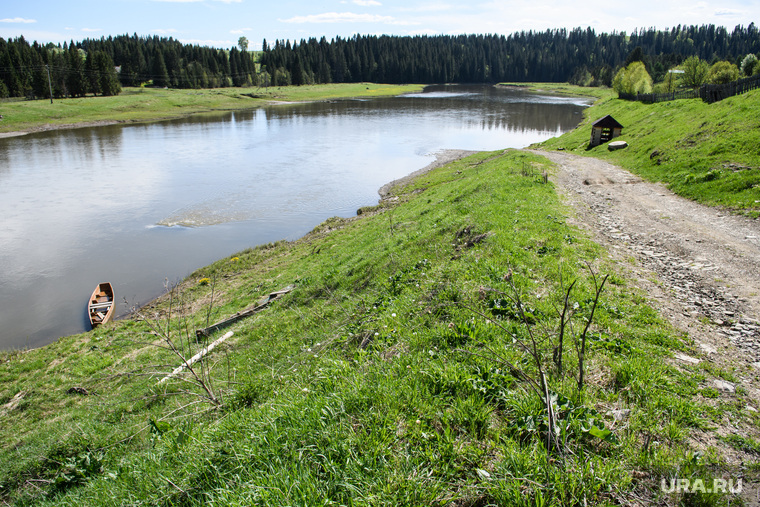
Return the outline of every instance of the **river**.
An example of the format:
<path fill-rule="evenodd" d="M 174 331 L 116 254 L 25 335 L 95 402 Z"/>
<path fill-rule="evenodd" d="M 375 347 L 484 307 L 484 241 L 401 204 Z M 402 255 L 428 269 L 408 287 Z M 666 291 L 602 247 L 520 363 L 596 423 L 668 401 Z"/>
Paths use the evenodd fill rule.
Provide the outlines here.
<path fill-rule="evenodd" d="M 416 94 L 391 98 L 276 105 L 251 110 L 139 125 L 121 125 L 53 131 L 0 140 L 0 350 L 43 346 L 59 337 L 89 330 L 85 306 L 90 292 L 100 281 L 110 281 L 116 289 L 119 315 L 162 294 L 165 281 L 176 282 L 196 269 L 245 248 L 272 241 L 298 238 L 329 216 L 353 216 L 359 207 L 377 203 L 380 186 L 430 164 L 436 152 L 444 149 L 489 150 L 524 147 L 575 128 L 587 103 L 583 99 L 537 95 L 518 90 L 479 86 L 435 86 Z"/>

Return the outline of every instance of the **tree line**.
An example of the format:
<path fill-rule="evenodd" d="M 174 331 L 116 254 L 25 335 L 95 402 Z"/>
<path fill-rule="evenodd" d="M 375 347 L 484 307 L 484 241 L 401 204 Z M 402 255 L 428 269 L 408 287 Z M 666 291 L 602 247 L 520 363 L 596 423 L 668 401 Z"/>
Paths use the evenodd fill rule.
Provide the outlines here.
<path fill-rule="evenodd" d="M 592 28 L 558 29 L 540 32 L 526 31 L 507 35 L 413 36 L 355 36 L 351 38 L 317 39 L 313 38 L 295 43 L 277 40 L 271 48 L 264 40 L 261 62 L 269 72 L 275 85 L 345 82 L 426 83 L 565 82 L 588 85 L 611 85 L 616 71 L 636 48 L 643 52 L 648 70 L 655 80 L 661 80 L 670 68 L 690 56 L 697 56 L 708 61 L 740 58 L 747 54 L 760 52 L 760 39 L 757 28 L 752 24 L 748 27 L 737 26 L 732 31 L 712 25 L 694 26 L 678 26 L 670 30 L 641 29 L 629 34 L 622 32 L 596 34 Z"/>
<path fill-rule="evenodd" d="M 123 86 L 138 86 L 145 83 L 150 83 L 154 86 L 176 88 L 214 88 L 234 86 L 249 86 L 257 84 L 257 73 L 252 54 L 234 47 L 228 50 L 181 43 L 173 38 L 151 37 L 139 37 L 135 34 L 131 36 L 122 36 L 86 40 L 77 45 L 86 51 L 99 50 L 107 52 L 120 69 L 119 76 Z"/>
<path fill-rule="evenodd" d="M 23 37 L 7 40 L 0 38 L 0 97 L 48 98 L 75 97 L 91 94 L 114 95 L 124 86 L 148 85 L 175 88 L 209 88 L 233 86 L 290 85 L 354 82 L 409 83 L 482 83 L 539 81 L 611 86 L 615 75 L 633 52 L 639 52 L 648 72 L 656 82 L 662 80 L 670 68 L 693 56 L 712 63 L 722 60 L 738 61 L 749 53 L 760 53 L 760 38 L 754 23 L 747 27 L 737 26 L 731 31 L 714 25 L 678 26 L 669 30 L 641 29 L 629 34 L 618 32 L 597 34 L 592 28 L 518 32 L 510 35 L 408 36 L 363 36 L 310 39 L 296 42 L 276 40 L 271 47 L 265 39 L 258 66 L 246 44 L 227 50 L 184 44 L 170 37 L 126 35 L 59 44 L 29 44 Z"/>
<path fill-rule="evenodd" d="M 180 43 L 172 38 L 152 37 L 140 37 L 135 34 L 65 43 L 61 45 L 29 43 L 23 37 L 7 40 L 0 38 L 0 97 L 50 98 L 50 92 L 56 98 L 85 96 L 85 94 L 112 95 L 119 93 L 122 86 L 139 86 L 145 84 L 161 87 L 180 88 L 212 88 L 232 86 L 249 86 L 258 84 L 258 75 L 252 54 L 235 48 L 225 50 Z"/>
<path fill-rule="evenodd" d="M 102 51 L 93 51 L 85 53 L 72 44 L 63 48 L 51 45 L 43 46 L 35 42 L 31 45 L 22 37 L 7 42 L 0 37 L 0 98 L 15 97 L 47 98 L 78 97 L 84 96 L 88 93 L 104 95 L 114 95 L 119 93 L 121 88 L 111 56 Z"/>

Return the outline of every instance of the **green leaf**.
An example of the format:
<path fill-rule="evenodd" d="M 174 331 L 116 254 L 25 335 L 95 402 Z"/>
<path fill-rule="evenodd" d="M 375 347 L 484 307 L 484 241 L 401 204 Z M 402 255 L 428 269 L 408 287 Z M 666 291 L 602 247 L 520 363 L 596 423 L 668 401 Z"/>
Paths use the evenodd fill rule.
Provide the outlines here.
<path fill-rule="evenodd" d="M 594 424 L 588 431 L 589 434 L 596 437 L 609 442 L 617 442 L 617 438 L 612 432 L 611 430 L 604 428 L 600 428 Z"/>

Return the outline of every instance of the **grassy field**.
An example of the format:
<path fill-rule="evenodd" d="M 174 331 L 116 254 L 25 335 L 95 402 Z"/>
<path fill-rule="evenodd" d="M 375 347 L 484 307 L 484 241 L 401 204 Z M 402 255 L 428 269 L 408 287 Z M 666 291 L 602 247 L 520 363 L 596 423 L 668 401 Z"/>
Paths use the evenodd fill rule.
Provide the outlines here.
<path fill-rule="evenodd" d="M 583 87 L 566 83 L 502 83 L 496 86 L 520 88 L 538 93 L 547 93 L 577 97 L 591 97 L 597 99 L 609 99 L 613 97 L 617 97 L 617 93 L 609 88 Z"/>
<path fill-rule="evenodd" d="M 744 372 L 719 370 L 704 361 L 697 365 L 674 365 L 674 351 L 700 357 L 689 337 L 674 331 L 621 274 L 602 249 L 566 221 L 569 213 L 541 173 L 552 170 L 545 158 L 515 151 L 476 154 L 420 177 L 356 219 L 328 219 L 304 239 L 251 248 L 199 270 L 138 319 L 114 323 L 36 350 L 0 354 L 0 501 L 13 505 L 514 505 L 519 506 L 668 504 L 727 505 L 732 495 L 664 493 L 660 480 L 737 476 L 727 454 L 744 460 L 744 475 L 758 472 L 758 415 L 744 409 L 750 400 L 742 389 L 730 397 L 709 386 L 714 377 L 732 381 Z M 218 332 L 212 340 L 231 330 L 235 334 L 187 373 L 159 385 L 158 381 L 206 344 L 196 341 L 194 330 L 255 304 L 259 297 L 293 284 L 294 290 L 259 314 Z"/>
<path fill-rule="evenodd" d="M 675 193 L 708 205 L 717 206 L 754 217 L 760 216 L 760 151 L 758 147 L 758 133 L 760 129 L 760 91 L 755 91 L 708 105 L 698 99 L 672 101 L 655 104 L 646 104 L 619 100 L 611 90 L 585 112 L 583 123 L 571 133 L 543 142 L 541 147 L 554 150 L 560 149 L 604 159 L 621 166 L 651 181 L 663 182 Z M 603 145 L 587 150 L 592 123 L 609 113 L 624 126 L 620 139 L 628 142 L 629 148 L 611 152 Z"/>
<path fill-rule="evenodd" d="M 246 88 L 226 88 L 203 90 L 192 90 L 141 88 L 127 88 L 116 97 L 91 97 L 76 99 L 54 100 L 52 104 L 47 100 L 0 102 L 0 133 L 45 129 L 52 127 L 86 125 L 108 122 L 147 122 L 176 118 L 196 113 L 256 108 L 274 101 L 306 101 L 361 97 L 372 97 L 396 95 L 420 90 L 423 86 L 413 85 L 403 86 L 360 83 L 354 84 L 319 85 L 294 87 Z"/>

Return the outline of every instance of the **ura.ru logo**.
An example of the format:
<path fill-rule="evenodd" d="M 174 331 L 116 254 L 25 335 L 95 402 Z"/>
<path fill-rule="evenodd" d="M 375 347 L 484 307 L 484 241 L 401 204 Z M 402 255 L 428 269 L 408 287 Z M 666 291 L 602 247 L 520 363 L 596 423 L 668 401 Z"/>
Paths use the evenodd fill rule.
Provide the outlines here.
<path fill-rule="evenodd" d="M 711 480 L 705 480 L 698 478 L 694 479 L 672 478 L 668 481 L 664 477 L 661 481 L 661 490 L 665 493 L 725 493 L 738 494 L 742 492 L 742 479 L 732 479 L 714 478 Z"/>

